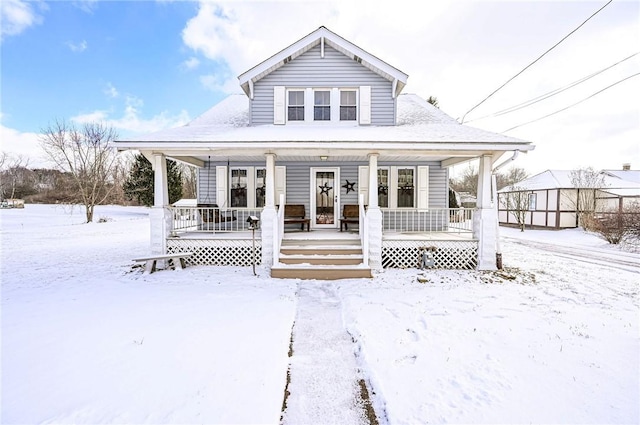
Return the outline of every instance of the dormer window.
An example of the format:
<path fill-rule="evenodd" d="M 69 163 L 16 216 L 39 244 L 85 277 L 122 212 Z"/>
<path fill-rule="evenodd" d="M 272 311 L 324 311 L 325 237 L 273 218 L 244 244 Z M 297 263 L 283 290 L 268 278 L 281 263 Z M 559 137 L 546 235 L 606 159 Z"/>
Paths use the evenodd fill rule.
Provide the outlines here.
<path fill-rule="evenodd" d="M 304 90 L 288 90 L 288 104 L 287 109 L 288 113 L 287 117 L 288 121 L 304 121 L 305 117 L 304 110 Z"/>
<path fill-rule="evenodd" d="M 331 92 L 327 90 L 315 90 L 314 93 L 314 121 L 331 121 L 331 103 L 330 105 Z"/>
<path fill-rule="evenodd" d="M 356 90 L 340 90 L 340 121 L 357 121 Z"/>
<path fill-rule="evenodd" d="M 289 123 L 296 125 L 303 123 L 309 124 L 313 123 L 350 125 L 371 125 L 371 86 L 364 86 L 344 88 L 340 87 L 298 87 L 273 86 L 273 124 L 282 125 Z"/>

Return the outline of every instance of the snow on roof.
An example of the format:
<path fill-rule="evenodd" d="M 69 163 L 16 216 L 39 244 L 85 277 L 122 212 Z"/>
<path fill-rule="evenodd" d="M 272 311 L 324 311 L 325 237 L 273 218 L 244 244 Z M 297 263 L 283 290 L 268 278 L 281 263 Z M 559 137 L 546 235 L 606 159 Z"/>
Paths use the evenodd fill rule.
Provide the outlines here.
<path fill-rule="evenodd" d="M 618 178 L 624 180 L 633 182 L 640 183 L 640 170 L 603 170 L 603 172 L 610 175 Z"/>
<path fill-rule="evenodd" d="M 274 142 L 282 141 L 313 142 L 348 142 L 361 141 L 386 142 L 483 143 L 521 145 L 520 149 L 533 149 L 529 142 L 519 139 L 463 125 L 415 94 L 404 94 L 397 97 L 397 126 L 364 126 L 326 123 L 312 124 L 249 126 L 249 99 L 241 93 L 229 96 L 200 116 L 184 126 L 165 130 L 116 142 L 122 146 L 129 142 Z"/>

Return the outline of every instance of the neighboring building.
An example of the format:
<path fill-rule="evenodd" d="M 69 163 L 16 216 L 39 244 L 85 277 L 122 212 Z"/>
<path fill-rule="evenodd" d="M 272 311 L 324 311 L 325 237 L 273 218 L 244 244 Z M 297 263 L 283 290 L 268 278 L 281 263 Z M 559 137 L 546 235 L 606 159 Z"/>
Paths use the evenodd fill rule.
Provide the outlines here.
<path fill-rule="evenodd" d="M 585 208 L 579 204 L 585 199 L 579 195 L 581 191 L 594 192 L 586 198 L 593 200 L 596 213 L 620 211 L 634 203 L 640 202 L 640 172 L 628 169 L 623 171 L 613 170 L 604 170 L 599 173 L 603 180 L 602 188 L 595 190 L 591 188 L 576 188 L 571 180 L 572 170 L 548 170 L 498 191 L 499 223 L 503 225 L 519 226 L 514 211 L 514 202 L 507 202 L 508 197 L 515 197 L 525 200 L 520 205 L 527 209 L 524 219 L 526 227 L 558 229 L 579 227 L 578 211 Z"/>
<path fill-rule="evenodd" d="M 247 264 L 252 244 L 246 220 L 250 215 L 260 216 L 259 257 L 275 276 L 330 277 L 363 276 L 383 267 L 417 267 L 424 245 L 436 247 L 436 267 L 494 269 L 496 264 L 496 212 L 491 203 L 490 174 L 495 162 L 506 152 L 533 150 L 529 142 L 462 125 L 416 95 L 401 94 L 409 76 L 323 27 L 315 31 L 237 77 L 243 94 L 231 95 L 187 125 L 115 143 L 119 150 L 139 150 L 153 163 L 155 172 L 155 205 L 151 218 L 151 243 L 153 252 L 188 250 L 196 253 L 190 260 L 198 264 Z M 199 167 L 198 205 L 199 221 L 184 223 L 176 218 L 174 209 L 168 205 L 165 161 L 167 157 Z M 477 209 L 456 212 L 454 221 L 448 207 L 448 167 L 473 159 L 480 159 Z M 300 238 L 318 254 L 328 250 L 319 247 L 329 239 L 333 250 L 345 239 L 353 241 L 358 250 L 333 259 L 309 257 L 289 245 L 302 245 Z M 348 232 L 340 232 L 344 205 L 359 205 L 360 214 L 346 223 Z M 304 211 L 305 218 L 285 217 L 283 205 L 291 206 L 288 213 Z M 309 271 L 315 261 L 328 263 L 314 274 Z M 309 218 L 311 232 L 300 232 Z"/>

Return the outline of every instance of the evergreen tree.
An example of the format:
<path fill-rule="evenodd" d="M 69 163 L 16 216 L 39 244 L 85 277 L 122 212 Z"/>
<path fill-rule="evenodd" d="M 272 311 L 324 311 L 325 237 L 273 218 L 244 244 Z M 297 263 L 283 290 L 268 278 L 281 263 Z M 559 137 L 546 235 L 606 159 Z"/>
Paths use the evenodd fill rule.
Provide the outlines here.
<path fill-rule="evenodd" d="M 154 202 L 154 175 L 151 164 L 143 154 L 137 154 L 132 165 L 128 176 L 123 185 L 124 192 L 128 199 L 136 199 L 138 203 L 147 206 L 152 206 Z M 169 202 L 174 203 L 182 197 L 182 175 L 177 163 L 175 161 L 167 160 L 167 173 L 169 197 Z"/>

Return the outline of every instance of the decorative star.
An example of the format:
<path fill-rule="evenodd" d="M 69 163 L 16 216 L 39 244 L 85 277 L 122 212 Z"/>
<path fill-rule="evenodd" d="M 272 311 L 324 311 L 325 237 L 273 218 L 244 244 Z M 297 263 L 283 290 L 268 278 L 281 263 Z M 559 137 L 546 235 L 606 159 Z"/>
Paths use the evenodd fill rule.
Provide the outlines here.
<path fill-rule="evenodd" d="M 340 187 L 347 189 L 346 190 L 347 195 L 350 191 L 355 191 L 354 186 L 357 183 L 355 182 L 352 183 L 347 180 L 346 179 L 346 183 Z"/>
<path fill-rule="evenodd" d="M 328 185 L 326 181 L 322 186 L 319 186 L 320 190 L 321 190 L 321 194 L 329 194 L 329 191 L 333 189 L 333 187 L 329 186 Z"/>
<path fill-rule="evenodd" d="M 379 185 L 378 188 L 378 194 L 381 195 L 387 195 L 388 191 L 388 186 L 384 185 Z"/>

